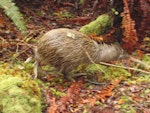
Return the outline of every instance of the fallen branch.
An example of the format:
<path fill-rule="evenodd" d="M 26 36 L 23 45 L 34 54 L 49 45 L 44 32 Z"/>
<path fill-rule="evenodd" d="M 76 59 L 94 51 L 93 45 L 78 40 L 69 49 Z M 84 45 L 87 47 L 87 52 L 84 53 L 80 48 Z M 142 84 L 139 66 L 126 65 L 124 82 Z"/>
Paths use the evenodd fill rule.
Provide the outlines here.
<path fill-rule="evenodd" d="M 150 65 L 146 64 L 146 63 L 141 61 L 141 60 L 131 57 L 130 58 L 131 61 L 139 63 L 143 65 L 147 68 L 150 69 Z"/>
<path fill-rule="evenodd" d="M 130 67 L 120 66 L 116 65 L 103 62 L 100 62 L 100 64 L 104 64 L 103 65 L 115 67 L 127 69 L 137 71 L 147 74 L 150 74 L 150 72 L 145 71 L 143 70 Z"/>

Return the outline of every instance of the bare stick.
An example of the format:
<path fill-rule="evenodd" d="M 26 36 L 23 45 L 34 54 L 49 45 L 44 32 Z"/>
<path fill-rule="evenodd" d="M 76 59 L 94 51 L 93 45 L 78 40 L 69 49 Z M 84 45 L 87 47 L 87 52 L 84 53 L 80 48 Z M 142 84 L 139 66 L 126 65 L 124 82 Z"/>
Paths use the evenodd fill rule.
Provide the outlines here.
<path fill-rule="evenodd" d="M 128 69 L 141 72 L 146 74 L 150 74 L 150 72 L 145 71 L 143 70 L 130 67 L 120 66 L 116 65 L 103 62 L 101 62 L 99 63 L 107 66 L 109 66 L 121 68 Z"/>
<path fill-rule="evenodd" d="M 150 65 L 146 64 L 145 62 L 141 61 L 138 59 L 131 57 L 130 58 L 131 61 L 139 63 L 143 65 L 147 68 L 150 69 Z"/>
<path fill-rule="evenodd" d="M 95 66 L 99 69 L 106 75 L 107 75 L 105 71 L 96 65 L 96 64 L 90 56 L 88 52 L 82 47 L 90 61 L 94 64 L 95 64 Z"/>

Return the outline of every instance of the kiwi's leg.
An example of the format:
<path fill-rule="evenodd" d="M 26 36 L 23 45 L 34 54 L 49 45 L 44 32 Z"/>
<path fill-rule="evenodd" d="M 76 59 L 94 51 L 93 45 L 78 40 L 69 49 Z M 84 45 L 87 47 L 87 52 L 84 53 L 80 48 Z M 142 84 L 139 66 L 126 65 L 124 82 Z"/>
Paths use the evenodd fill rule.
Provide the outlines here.
<path fill-rule="evenodd" d="M 34 64 L 34 79 L 36 79 L 38 75 L 38 71 L 39 61 L 37 59 Z"/>
<path fill-rule="evenodd" d="M 61 72 L 64 76 L 64 78 L 70 81 L 75 82 L 75 80 L 72 75 L 72 73 L 67 70 L 61 70 Z"/>

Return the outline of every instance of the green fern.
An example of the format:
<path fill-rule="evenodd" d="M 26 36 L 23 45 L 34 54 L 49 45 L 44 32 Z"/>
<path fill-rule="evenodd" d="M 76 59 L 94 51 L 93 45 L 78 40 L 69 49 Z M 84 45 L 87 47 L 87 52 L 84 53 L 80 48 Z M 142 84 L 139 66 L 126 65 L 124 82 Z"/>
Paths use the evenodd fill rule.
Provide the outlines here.
<path fill-rule="evenodd" d="M 10 18 L 19 29 L 20 30 L 21 30 L 24 35 L 26 33 L 26 29 L 25 24 L 23 20 L 23 17 L 19 10 L 19 8 L 14 4 L 16 3 L 12 2 L 12 0 L 0 0 L 0 8 L 2 8 L 7 16 Z"/>

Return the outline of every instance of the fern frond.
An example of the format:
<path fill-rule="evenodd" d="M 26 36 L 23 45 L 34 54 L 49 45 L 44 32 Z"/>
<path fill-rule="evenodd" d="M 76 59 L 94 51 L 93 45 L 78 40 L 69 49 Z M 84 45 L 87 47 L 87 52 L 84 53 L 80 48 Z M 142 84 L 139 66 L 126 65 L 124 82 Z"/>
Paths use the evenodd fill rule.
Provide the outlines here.
<path fill-rule="evenodd" d="M 11 1 L 13 0 L 0 0 L 0 8 L 2 8 L 7 16 L 10 18 L 19 29 L 20 30 L 21 30 L 24 35 L 26 33 L 26 29 L 25 24 L 23 20 L 23 16 L 20 12 L 18 7 L 16 6 L 14 2 Z"/>

